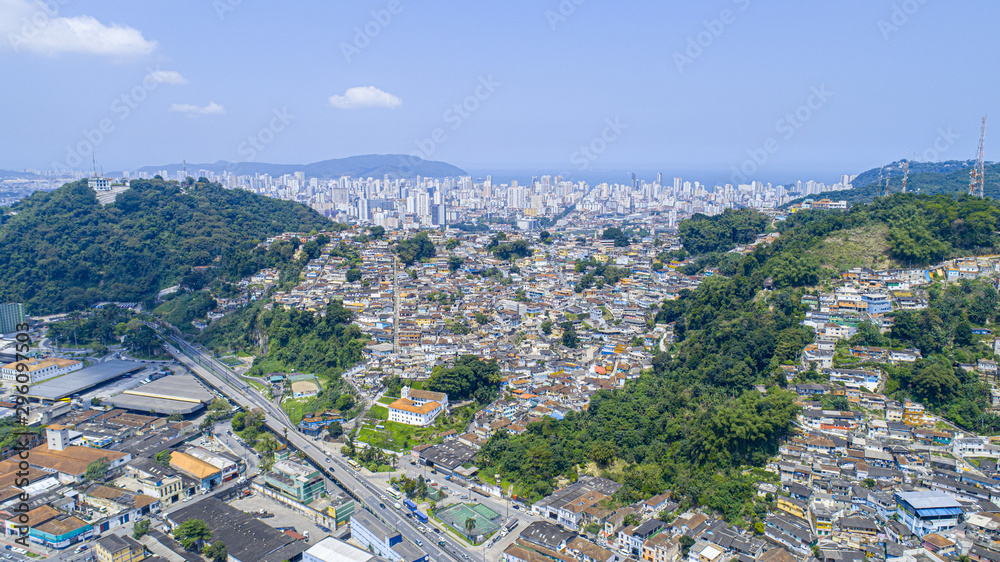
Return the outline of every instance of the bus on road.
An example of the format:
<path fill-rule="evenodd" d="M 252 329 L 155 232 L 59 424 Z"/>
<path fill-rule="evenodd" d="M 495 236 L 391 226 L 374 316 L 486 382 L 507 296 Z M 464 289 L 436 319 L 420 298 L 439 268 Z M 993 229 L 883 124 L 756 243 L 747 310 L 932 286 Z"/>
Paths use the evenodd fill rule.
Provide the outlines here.
<path fill-rule="evenodd" d="M 399 492 L 394 489 L 390 487 L 386 489 L 386 494 L 394 499 L 399 500 L 401 496 Z"/>
<path fill-rule="evenodd" d="M 352 469 L 357 470 L 355 471 L 360 470 L 360 466 L 357 462 L 352 459 L 348 459 L 347 463 Z"/>
<path fill-rule="evenodd" d="M 422 523 L 427 524 L 428 522 L 428 516 L 423 513 L 417 510 L 413 511 L 415 517 Z"/>
<path fill-rule="evenodd" d="M 412 511 L 415 512 L 417 511 L 417 506 L 412 500 L 408 499 L 407 499 L 402 503 L 408 508 Z"/>

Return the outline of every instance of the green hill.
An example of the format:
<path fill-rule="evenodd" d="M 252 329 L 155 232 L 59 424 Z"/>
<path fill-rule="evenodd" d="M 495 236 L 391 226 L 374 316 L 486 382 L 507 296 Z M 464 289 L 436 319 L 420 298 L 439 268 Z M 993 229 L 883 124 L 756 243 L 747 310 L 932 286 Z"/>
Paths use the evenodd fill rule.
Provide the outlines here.
<path fill-rule="evenodd" d="M 4 211 L 0 228 L 0 271 L 0 302 L 26 302 L 27 313 L 37 315 L 80 309 L 100 301 L 151 302 L 159 290 L 178 283 L 195 266 L 214 266 L 200 275 L 200 283 L 217 277 L 232 282 L 252 272 L 265 253 L 253 251 L 259 241 L 282 232 L 338 229 L 338 225 L 299 203 L 271 199 L 242 190 L 227 190 L 214 183 L 197 183 L 183 189 L 176 181 L 133 180 L 131 189 L 119 195 L 115 203 L 102 207 L 84 181 L 69 183 L 52 192 L 37 192 Z"/>
<path fill-rule="evenodd" d="M 906 192 L 933 195 L 938 194 L 957 195 L 967 193 L 970 179 L 969 174 L 973 161 L 918 162 L 910 161 Z M 823 195 L 835 200 L 845 200 L 850 204 L 874 201 L 880 186 L 885 191 L 887 175 L 889 180 L 888 187 L 889 194 L 902 192 L 903 162 L 898 161 L 889 164 L 882 168 L 873 168 L 858 175 L 852 182 L 853 188 Z M 987 163 L 984 167 L 985 175 L 984 196 L 1000 200 L 1000 163 Z M 801 198 L 787 203 L 789 205 L 805 200 Z M 880 173 L 883 180 L 879 184 Z"/>

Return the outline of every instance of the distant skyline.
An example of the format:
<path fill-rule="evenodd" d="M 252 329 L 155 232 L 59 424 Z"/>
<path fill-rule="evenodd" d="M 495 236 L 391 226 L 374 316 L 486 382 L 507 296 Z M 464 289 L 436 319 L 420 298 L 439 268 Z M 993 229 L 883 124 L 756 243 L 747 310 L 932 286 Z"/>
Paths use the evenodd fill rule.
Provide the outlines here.
<path fill-rule="evenodd" d="M 471 6 L 453 1 L 423 5 L 405 0 L 341 3 L 307 1 L 291 4 L 256 3 L 239 0 L 77 3 L 66 0 L 0 0 L 0 61 L 8 87 L 1 90 L 0 169 L 89 169 L 93 151 L 105 171 L 179 162 L 250 161 L 295 164 L 365 154 L 406 153 L 453 164 L 476 175 L 495 170 L 587 178 L 633 171 L 714 183 L 756 180 L 780 184 L 809 179 L 827 182 L 908 156 L 917 160 L 963 160 L 974 158 L 982 116 L 988 112 L 986 160 L 1000 160 L 1000 112 L 995 101 L 1000 79 L 985 58 L 1000 50 L 1000 39 L 993 31 L 1000 5 L 982 2 L 951 4 L 926 0 L 850 0 L 834 4 L 725 0 L 676 6 L 652 1 L 616 3 L 587 0 L 514 1 Z"/>

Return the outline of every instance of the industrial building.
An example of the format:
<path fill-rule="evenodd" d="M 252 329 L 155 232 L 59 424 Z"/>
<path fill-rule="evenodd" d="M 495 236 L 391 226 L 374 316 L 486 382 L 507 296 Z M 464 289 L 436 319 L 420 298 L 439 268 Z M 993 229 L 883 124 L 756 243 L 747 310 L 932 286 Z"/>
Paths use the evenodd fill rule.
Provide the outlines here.
<path fill-rule="evenodd" d="M 152 412 L 164 415 L 176 414 L 189 415 L 202 409 L 216 397 L 199 381 L 193 375 L 184 374 L 168 376 L 125 391 L 104 401 L 118 408 L 147 413 Z"/>

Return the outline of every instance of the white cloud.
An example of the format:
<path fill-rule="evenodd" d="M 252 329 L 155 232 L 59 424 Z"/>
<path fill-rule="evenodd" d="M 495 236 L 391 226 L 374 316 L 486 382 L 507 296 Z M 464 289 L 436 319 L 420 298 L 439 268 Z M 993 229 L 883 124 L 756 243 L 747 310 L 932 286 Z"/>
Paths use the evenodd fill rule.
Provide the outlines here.
<path fill-rule="evenodd" d="M 221 114 L 225 114 L 225 107 L 214 102 L 210 102 L 207 106 L 200 106 L 193 104 L 174 104 L 170 106 L 170 111 L 193 115 Z"/>
<path fill-rule="evenodd" d="M 343 95 L 335 95 L 330 97 L 328 101 L 331 106 L 341 109 L 382 108 L 394 109 L 398 107 L 402 104 L 402 100 L 396 96 L 381 90 L 373 86 L 365 87 L 354 87 L 347 89 Z"/>
<path fill-rule="evenodd" d="M 28 52 L 49 56 L 70 53 L 119 57 L 141 56 L 151 54 L 156 48 L 158 43 L 144 38 L 141 32 L 131 27 L 115 24 L 105 24 L 90 16 L 63 17 L 58 14 L 59 3 L 53 2 L 46 3 L 29 0 L 0 0 L 0 49 L 8 49 L 17 52 Z"/>
<path fill-rule="evenodd" d="M 185 84 L 189 81 L 176 71 L 165 71 L 157 69 L 149 72 L 148 75 L 154 81 L 158 83 L 163 83 L 175 85 Z"/>

